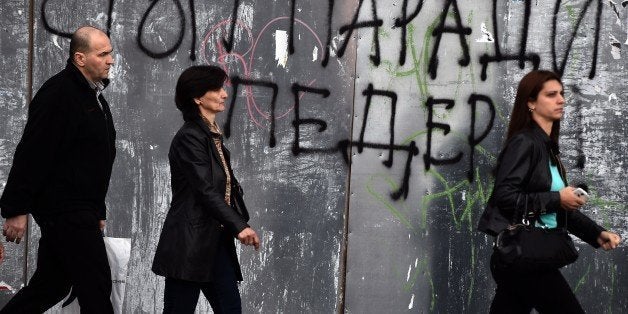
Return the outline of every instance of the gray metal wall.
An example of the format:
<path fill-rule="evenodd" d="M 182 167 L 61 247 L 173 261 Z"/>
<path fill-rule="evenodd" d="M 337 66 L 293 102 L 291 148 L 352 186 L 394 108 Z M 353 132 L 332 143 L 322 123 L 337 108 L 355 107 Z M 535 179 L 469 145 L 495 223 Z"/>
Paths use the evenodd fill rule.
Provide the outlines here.
<path fill-rule="evenodd" d="M 233 167 L 242 184 L 252 216 L 251 224 L 261 233 L 263 244 L 259 254 L 247 248 L 239 249 L 245 280 L 241 286 L 245 312 L 328 313 L 487 312 L 495 288 L 488 269 L 491 240 L 473 229 L 493 186 L 489 172 L 499 151 L 518 80 L 535 65 L 563 73 L 568 105 L 562 127 L 562 151 L 572 180 L 589 183 L 593 199 L 583 210 L 608 228 L 628 237 L 626 207 L 626 133 L 628 8 L 625 1 L 486 1 L 281 1 L 95 1 L 3 1 L 0 7 L 0 114 L 0 183 L 4 185 L 25 119 L 29 91 L 34 91 L 66 62 L 69 41 L 65 35 L 85 23 L 109 30 L 116 55 L 111 84 L 105 93 L 110 102 L 118 132 L 118 153 L 107 202 L 110 210 L 107 235 L 133 238 L 125 307 L 127 313 L 154 313 L 162 310 L 163 279 L 150 273 L 150 264 L 170 198 L 167 153 L 170 140 L 182 122 L 173 104 L 173 87 L 180 72 L 190 64 L 221 63 L 230 71 L 233 114 L 223 113 L 221 122 L 230 132 L 227 144 L 233 154 Z M 580 260 L 563 271 L 587 312 L 622 313 L 628 306 L 620 291 L 627 289 L 625 247 L 609 253 L 593 250 L 579 241 Z M 0 279 L 17 290 L 33 272 L 39 230 L 34 225 L 27 246 L 6 244 L 8 259 L 0 268 Z M 0 291 L 0 306 L 11 298 L 13 291 Z M 197 311 L 211 311 L 202 298 Z M 237 2 L 237 23 L 232 23 Z"/>
<path fill-rule="evenodd" d="M 28 93 L 28 78 L 29 68 L 28 64 L 29 48 L 29 10 L 27 4 L 23 1 L 7 1 L 2 3 L 0 11 L 0 107 L 0 171 L 0 185 L 3 189 L 11 167 L 13 153 L 17 144 L 26 120 Z M 24 281 L 26 249 L 25 245 L 15 246 L 5 244 L 5 261 L 0 267 L 0 286 L 4 286 L 6 290 L 0 292 L 0 304 L 4 305 L 14 292 L 20 288 Z"/>

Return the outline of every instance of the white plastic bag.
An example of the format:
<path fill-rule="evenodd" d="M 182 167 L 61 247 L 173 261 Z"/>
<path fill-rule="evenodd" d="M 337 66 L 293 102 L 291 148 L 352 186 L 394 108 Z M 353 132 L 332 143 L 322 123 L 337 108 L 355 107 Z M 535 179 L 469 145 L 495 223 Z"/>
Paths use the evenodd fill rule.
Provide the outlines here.
<path fill-rule="evenodd" d="M 128 262 L 130 258 L 131 242 L 131 238 L 122 238 L 104 237 L 104 240 L 107 252 L 108 259 L 111 270 L 112 282 L 112 287 L 111 300 L 113 305 L 114 313 L 122 313 L 122 309 L 124 300 L 127 275 L 127 270 Z"/>
<path fill-rule="evenodd" d="M 111 270 L 112 284 L 112 290 L 111 297 L 114 313 L 122 313 L 122 309 L 124 300 L 127 275 L 127 267 L 130 256 L 131 242 L 131 238 L 123 238 L 103 237 Z M 80 314 L 80 309 L 77 298 L 70 302 L 72 303 L 66 305 L 61 308 L 61 313 L 66 314 Z M 70 297 L 74 297 L 71 292 L 62 302 L 61 304 L 65 304 Z"/>

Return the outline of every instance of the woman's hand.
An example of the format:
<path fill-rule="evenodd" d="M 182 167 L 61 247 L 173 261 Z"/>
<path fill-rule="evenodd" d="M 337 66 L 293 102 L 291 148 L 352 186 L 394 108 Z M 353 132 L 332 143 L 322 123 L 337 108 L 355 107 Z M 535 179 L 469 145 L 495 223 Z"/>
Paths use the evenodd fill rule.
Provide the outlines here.
<path fill-rule="evenodd" d="M 259 238 L 256 233 L 252 228 L 248 227 L 243 230 L 237 235 L 238 240 L 240 240 L 241 244 L 248 245 L 253 245 L 255 248 L 255 250 L 259 250 L 260 245 L 260 241 Z"/>
<path fill-rule="evenodd" d="M 621 241 L 621 237 L 619 235 L 612 232 L 606 231 L 602 231 L 598 237 L 597 242 L 603 249 L 607 251 L 613 249 L 614 249 L 618 246 Z"/>
<path fill-rule="evenodd" d="M 577 196 L 575 192 L 574 193 L 575 188 L 570 186 L 564 188 L 559 191 L 560 197 L 561 207 L 566 210 L 575 210 L 577 209 L 586 203 L 586 198 Z"/>

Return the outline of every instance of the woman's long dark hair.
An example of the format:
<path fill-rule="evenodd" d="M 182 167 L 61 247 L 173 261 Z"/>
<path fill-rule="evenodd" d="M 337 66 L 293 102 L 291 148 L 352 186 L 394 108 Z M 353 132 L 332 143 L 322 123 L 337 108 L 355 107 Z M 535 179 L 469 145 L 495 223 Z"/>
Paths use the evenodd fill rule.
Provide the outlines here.
<path fill-rule="evenodd" d="M 532 118 L 532 113 L 529 111 L 528 102 L 536 100 L 546 81 L 556 80 L 562 85 L 560 77 L 553 72 L 544 70 L 534 70 L 525 75 L 519 83 L 515 100 L 511 115 L 504 146 L 514 135 L 523 130 L 533 128 L 537 124 Z M 560 126 L 560 121 L 554 121 L 550 135 L 550 139 L 552 140 L 555 153 L 549 155 L 555 165 L 555 155 L 558 150 L 558 146 Z M 504 152 L 503 149 L 498 158 L 497 164 L 492 171 L 493 176 L 496 176 L 501 163 L 502 155 Z"/>
<path fill-rule="evenodd" d="M 209 91 L 216 91 L 223 87 L 223 85 L 227 78 L 226 72 L 219 67 L 211 65 L 196 65 L 188 68 L 182 72 L 177 82 L 175 92 L 175 102 L 176 106 L 182 113 L 184 121 L 191 121 L 200 117 L 200 111 L 197 104 L 194 102 L 194 98 L 199 98 Z"/>
<path fill-rule="evenodd" d="M 506 138 L 506 142 L 513 136 L 520 131 L 524 129 L 531 128 L 535 124 L 527 105 L 529 101 L 535 101 L 546 82 L 554 80 L 558 81 L 562 87 L 562 82 L 559 76 L 553 72 L 544 70 L 534 70 L 524 76 L 519 83 L 515 100 L 511 115 L 507 134 Z M 555 145 L 558 145 L 560 126 L 560 121 L 554 121 L 550 136 Z"/>

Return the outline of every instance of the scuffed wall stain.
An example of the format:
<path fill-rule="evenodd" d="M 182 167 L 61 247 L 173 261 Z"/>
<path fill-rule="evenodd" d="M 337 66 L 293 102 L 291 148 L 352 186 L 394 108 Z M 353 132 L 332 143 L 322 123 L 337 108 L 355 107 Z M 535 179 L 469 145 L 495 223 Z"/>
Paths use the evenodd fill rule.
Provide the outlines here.
<path fill-rule="evenodd" d="M 274 36 L 275 38 L 275 59 L 277 62 L 277 67 L 282 66 L 281 67 L 285 68 L 288 60 L 288 36 L 286 31 L 282 30 L 275 30 Z"/>
<path fill-rule="evenodd" d="M 613 59 L 617 60 L 621 58 L 621 44 L 615 37 L 611 35 L 611 43 L 610 41 L 611 49 L 611 54 L 613 58 Z"/>
<path fill-rule="evenodd" d="M 483 21 L 481 24 L 481 31 L 482 37 L 475 40 L 478 43 L 489 43 L 494 41 L 493 36 L 489 30 L 488 32 L 488 30 L 485 23 Z"/>

